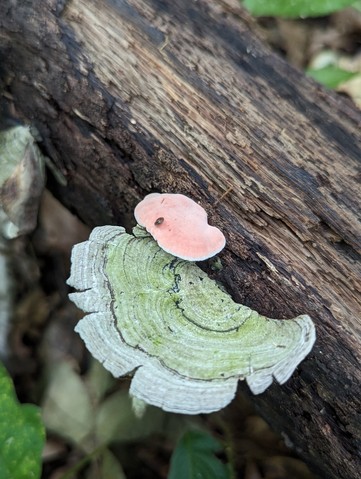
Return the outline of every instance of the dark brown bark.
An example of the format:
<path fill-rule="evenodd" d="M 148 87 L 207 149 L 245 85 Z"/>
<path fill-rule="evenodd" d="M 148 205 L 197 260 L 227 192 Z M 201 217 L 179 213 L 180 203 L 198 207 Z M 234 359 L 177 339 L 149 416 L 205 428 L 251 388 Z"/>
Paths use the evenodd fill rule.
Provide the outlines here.
<path fill-rule="evenodd" d="M 316 323 L 318 338 L 313 351 L 285 386 L 274 385 L 265 393 L 253 399 L 259 410 L 278 431 L 286 434 L 309 465 L 324 478 L 359 478 L 360 465 L 360 262 L 361 228 L 358 216 L 360 209 L 360 113 L 346 100 L 312 82 L 269 51 L 252 32 L 250 21 L 234 0 L 198 0 L 85 0 L 73 1 L 39 0 L 16 2 L 2 0 L 0 7 L 0 78 L 3 88 L 2 105 L 7 105 L 13 115 L 37 126 L 43 139 L 42 148 L 67 178 L 66 187 L 53 186 L 61 200 L 90 225 L 113 223 L 131 226 L 133 206 L 149 191 L 186 193 L 207 208 L 212 223 L 226 231 L 227 249 L 221 256 L 225 268 L 217 275 L 235 299 L 271 317 L 289 317 L 308 312 Z"/>

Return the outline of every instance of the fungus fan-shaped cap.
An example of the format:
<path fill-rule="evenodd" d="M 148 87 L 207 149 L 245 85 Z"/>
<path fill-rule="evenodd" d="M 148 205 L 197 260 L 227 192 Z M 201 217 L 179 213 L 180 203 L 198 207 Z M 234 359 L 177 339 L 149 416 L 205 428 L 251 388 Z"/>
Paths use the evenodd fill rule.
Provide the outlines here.
<path fill-rule="evenodd" d="M 153 193 L 146 196 L 136 207 L 134 213 L 135 218 L 138 224 L 144 227 L 154 238 L 163 250 L 179 258 L 191 261 L 199 261 L 207 259 L 217 254 L 224 248 L 226 241 L 224 235 L 219 229 L 208 224 L 206 211 L 194 201 L 186 196 L 181 194 L 165 194 Z"/>
<path fill-rule="evenodd" d="M 130 395 L 165 410 L 183 414 L 209 413 L 225 407 L 235 396 L 239 380 L 246 380 L 253 394 L 259 394 L 269 387 L 274 379 L 283 384 L 292 374 L 297 366 L 311 350 L 315 340 L 315 327 L 310 317 L 305 314 L 289 320 L 278 320 L 265 317 L 234 301 L 229 294 L 224 291 L 194 263 L 178 259 L 166 253 L 148 236 L 136 237 L 125 232 L 124 228 L 115 226 L 102 226 L 94 229 L 88 241 L 77 245 L 73 248 L 71 275 L 67 283 L 78 291 L 70 293 L 71 300 L 88 314 L 75 326 L 90 351 L 116 378 L 134 372 L 130 388 Z"/>

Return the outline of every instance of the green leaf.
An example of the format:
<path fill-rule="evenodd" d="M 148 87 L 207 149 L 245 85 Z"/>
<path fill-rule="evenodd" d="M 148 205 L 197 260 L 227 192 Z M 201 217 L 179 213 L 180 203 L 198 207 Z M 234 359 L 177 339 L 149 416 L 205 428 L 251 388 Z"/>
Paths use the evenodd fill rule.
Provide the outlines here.
<path fill-rule="evenodd" d="M 319 69 L 310 69 L 306 70 L 306 74 L 325 86 L 332 89 L 336 88 L 343 83 L 347 81 L 357 75 L 357 73 L 347 71 L 340 68 L 334 65 L 330 65 Z"/>
<path fill-rule="evenodd" d="M 96 436 L 99 444 L 107 444 L 113 441 L 125 442 L 138 440 L 147 436 L 157 431 L 162 430 L 162 426 L 164 422 L 165 413 L 158 408 L 148 407 L 141 419 L 137 417 L 132 407 L 132 401 L 127 391 L 122 390 L 116 392 L 107 398 L 99 407 L 96 418 Z"/>
<path fill-rule="evenodd" d="M 260 16 L 277 16 L 289 18 L 300 18 L 323 16 L 351 5 L 356 2 L 353 0 L 272 0 L 244 0 L 244 5 L 252 14 Z"/>
<path fill-rule="evenodd" d="M 352 4 L 352 7 L 358 11 L 361 12 L 361 1 L 359 0 L 357 1 L 356 2 Z"/>
<path fill-rule="evenodd" d="M 22 405 L 17 400 L 12 382 L 5 369 L 0 362 L 0 475 L 1 479 L 36 479 L 40 477 L 41 467 L 41 453 L 43 448 L 45 437 L 44 429 L 41 421 L 39 408 L 33 405 L 28 404 Z"/>
<path fill-rule="evenodd" d="M 64 361 L 55 367 L 52 372 L 52 377 L 44 398 L 42 409 L 42 413 L 44 421 L 48 429 L 78 445 L 87 449 L 85 442 L 86 439 L 93 429 L 94 423 L 94 413 L 88 390 L 80 377 L 73 369 L 70 363 Z"/>
<path fill-rule="evenodd" d="M 125 474 L 117 458 L 113 455 L 109 449 L 105 449 L 103 453 L 98 460 L 93 462 L 89 473 L 86 479 L 109 479 L 107 478 L 116 479 L 126 479 Z"/>
<path fill-rule="evenodd" d="M 104 396 L 107 391 L 114 385 L 115 380 L 111 374 L 96 360 L 92 358 L 90 365 L 89 371 L 87 372 L 85 382 L 91 396 L 92 401 L 95 405 L 99 403 Z"/>
<path fill-rule="evenodd" d="M 172 455 L 168 479 L 229 479 L 228 467 L 222 463 L 214 454 L 222 449 L 220 443 L 207 433 L 195 430 L 186 432 L 182 437 Z"/>

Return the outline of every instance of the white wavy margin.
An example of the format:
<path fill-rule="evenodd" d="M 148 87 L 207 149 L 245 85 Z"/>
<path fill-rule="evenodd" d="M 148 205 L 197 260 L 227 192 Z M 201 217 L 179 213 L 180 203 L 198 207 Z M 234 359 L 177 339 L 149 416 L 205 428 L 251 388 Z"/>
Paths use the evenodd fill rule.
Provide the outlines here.
<path fill-rule="evenodd" d="M 239 376 L 221 380 L 197 380 L 179 375 L 163 366 L 159 360 L 129 346 L 123 342 L 116 327 L 111 311 L 112 300 L 104 271 L 104 251 L 107 243 L 116 244 L 119 236 L 125 233 L 125 228 L 113 226 L 104 226 L 93 229 L 88 241 L 77 245 L 73 248 L 71 274 L 67 284 L 81 291 L 69 294 L 70 299 L 81 309 L 89 314 L 79 321 L 75 329 L 81 336 L 90 352 L 108 370 L 117 378 L 134 372 L 130 388 L 130 394 L 148 403 L 167 411 L 185 414 L 211 413 L 225 407 L 234 398 L 239 380 L 245 379 Z M 272 367 L 256 371 L 245 378 L 249 387 L 254 394 L 262 393 L 272 382 L 274 378 L 281 384 L 288 380 L 298 365 L 311 351 L 316 337 L 314 324 L 309 316 L 303 315 L 294 319 L 298 324 L 301 330 L 299 345 L 292 356 Z"/>

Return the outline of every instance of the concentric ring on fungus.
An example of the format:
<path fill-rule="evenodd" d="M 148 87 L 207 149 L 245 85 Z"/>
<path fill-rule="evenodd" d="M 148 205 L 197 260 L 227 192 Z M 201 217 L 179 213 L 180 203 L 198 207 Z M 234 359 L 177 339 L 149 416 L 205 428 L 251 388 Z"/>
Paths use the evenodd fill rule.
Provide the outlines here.
<path fill-rule="evenodd" d="M 275 379 L 282 384 L 289 378 L 297 366 L 310 351 L 315 340 L 315 328 L 309 316 L 302 315 L 290 320 L 269 319 L 242 305 L 238 304 L 199 268 L 192 262 L 183 261 L 163 251 L 151 236 L 142 237 L 140 227 L 133 228 L 136 236 L 126 234 L 124 228 L 112 226 L 94 228 L 88 241 L 75 246 L 73 250 L 71 275 L 67 283 L 77 289 L 70 297 L 78 307 L 88 313 L 76 327 L 90 352 L 116 377 L 134 373 L 130 389 L 131 395 L 165 410 L 187 414 L 208 413 L 225 407 L 234 397 L 239 380 L 245 379 L 254 394 L 262 393 Z"/>

